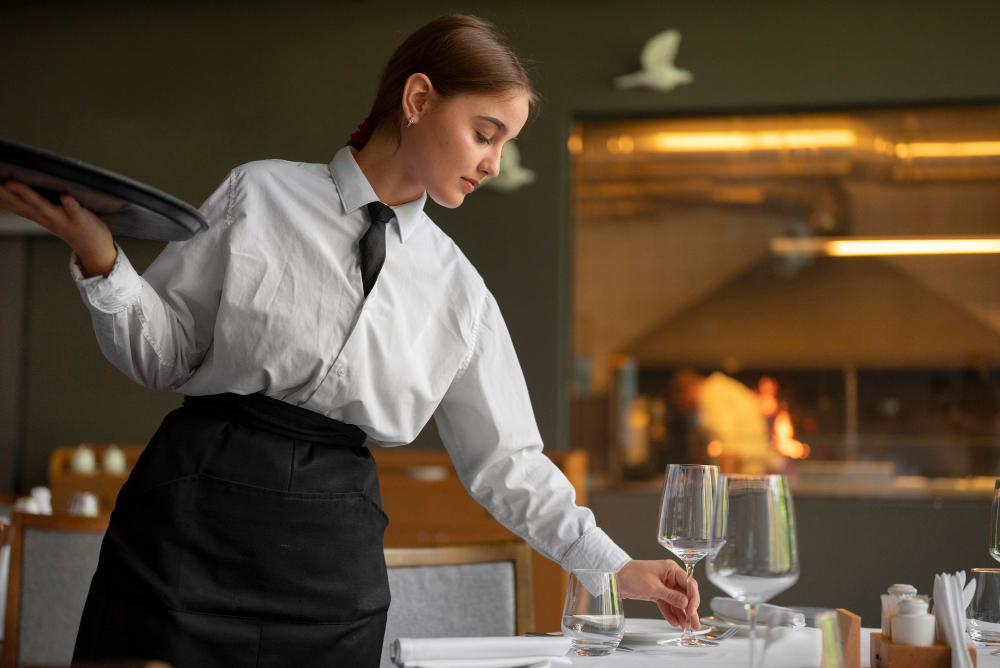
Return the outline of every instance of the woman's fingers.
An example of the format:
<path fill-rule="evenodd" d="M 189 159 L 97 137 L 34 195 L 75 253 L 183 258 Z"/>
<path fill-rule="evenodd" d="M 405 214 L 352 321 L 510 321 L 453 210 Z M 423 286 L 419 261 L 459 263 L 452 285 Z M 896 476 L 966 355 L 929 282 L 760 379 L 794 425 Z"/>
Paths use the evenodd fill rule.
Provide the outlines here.
<path fill-rule="evenodd" d="M 665 620 L 673 626 L 678 627 L 683 627 L 683 618 L 679 616 L 675 608 L 661 600 L 657 600 L 656 604 Z"/>
<path fill-rule="evenodd" d="M 32 214 L 31 208 L 12 190 L 5 185 L 0 188 L 0 207 L 18 215 L 24 217 L 30 217 Z"/>
<path fill-rule="evenodd" d="M 66 216 L 63 210 L 50 202 L 40 195 L 33 189 L 19 182 L 8 182 L 7 188 L 19 196 L 30 208 L 35 210 L 42 217 L 54 227 L 66 223 Z M 47 227 L 51 227 L 33 215 L 32 219 Z"/>

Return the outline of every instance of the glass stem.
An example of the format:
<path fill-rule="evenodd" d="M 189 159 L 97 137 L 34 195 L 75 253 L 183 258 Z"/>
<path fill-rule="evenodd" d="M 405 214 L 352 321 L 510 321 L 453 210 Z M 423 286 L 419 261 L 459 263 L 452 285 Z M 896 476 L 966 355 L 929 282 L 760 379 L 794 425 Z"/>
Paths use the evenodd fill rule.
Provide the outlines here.
<path fill-rule="evenodd" d="M 753 602 L 744 603 L 747 615 L 749 636 L 749 657 L 748 664 L 749 668 L 753 668 L 755 659 L 755 625 L 756 621 L 755 616 L 755 606 Z"/>
<path fill-rule="evenodd" d="M 686 572 L 686 596 L 690 599 L 692 589 L 691 584 L 693 576 L 693 571 L 694 567 L 697 562 L 685 562 Z M 682 643 L 691 639 L 691 620 L 689 610 L 686 606 L 685 611 L 685 619 L 683 627 Z"/>

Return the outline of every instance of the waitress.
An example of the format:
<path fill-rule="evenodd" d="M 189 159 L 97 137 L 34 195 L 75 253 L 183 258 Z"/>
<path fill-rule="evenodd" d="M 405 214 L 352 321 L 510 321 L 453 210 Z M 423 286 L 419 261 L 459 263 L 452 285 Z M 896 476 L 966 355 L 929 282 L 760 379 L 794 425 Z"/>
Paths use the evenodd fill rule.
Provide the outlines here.
<path fill-rule="evenodd" d="M 403 41 L 381 76 L 370 116 L 329 165 L 267 160 L 236 167 L 200 209 L 210 228 L 187 241 L 170 243 L 140 278 L 101 220 L 67 196 L 54 206 L 20 183 L 0 187 L 0 205 L 49 229 L 75 249 L 70 266 L 105 355 L 120 370 L 147 388 L 171 388 L 186 395 L 183 406 L 166 416 L 119 494 L 81 621 L 75 652 L 76 659 L 142 658 L 184 666 L 378 666 L 390 597 L 382 541 L 387 519 L 382 511 L 375 465 L 365 440 L 393 447 L 411 442 L 432 416 L 465 488 L 501 522 L 565 569 L 596 568 L 617 571 L 623 596 L 656 601 L 667 621 L 679 626 L 689 611 L 697 629 L 697 587 L 674 561 L 632 561 L 596 524 L 590 510 L 576 506 L 573 487 L 543 453 L 525 382 L 497 303 L 468 259 L 422 210 L 428 195 L 444 207 L 457 208 L 483 178 L 496 175 L 503 145 L 515 137 L 537 105 L 537 96 L 522 65 L 489 23 L 456 14 L 432 21 Z"/>

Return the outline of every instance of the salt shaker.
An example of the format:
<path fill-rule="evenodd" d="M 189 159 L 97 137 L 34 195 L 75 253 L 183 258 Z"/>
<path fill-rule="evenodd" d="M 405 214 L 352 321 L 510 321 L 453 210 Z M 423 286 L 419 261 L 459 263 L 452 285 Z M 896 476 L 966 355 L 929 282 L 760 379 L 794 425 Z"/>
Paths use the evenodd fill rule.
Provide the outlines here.
<path fill-rule="evenodd" d="M 896 644 L 916 646 L 930 646 L 934 644 L 935 636 L 935 617 L 928 613 L 928 604 L 926 600 L 909 597 L 898 602 L 898 612 L 891 617 L 892 642 Z"/>
<path fill-rule="evenodd" d="M 917 592 L 916 588 L 911 585 L 905 584 L 894 584 L 888 590 L 888 594 L 881 595 L 882 609 L 881 620 L 882 636 L 887 639 L 892 639 L 891 630 L 892 617 L 896 614 L 899 605 L 901 601 L 915 596 Z"/>

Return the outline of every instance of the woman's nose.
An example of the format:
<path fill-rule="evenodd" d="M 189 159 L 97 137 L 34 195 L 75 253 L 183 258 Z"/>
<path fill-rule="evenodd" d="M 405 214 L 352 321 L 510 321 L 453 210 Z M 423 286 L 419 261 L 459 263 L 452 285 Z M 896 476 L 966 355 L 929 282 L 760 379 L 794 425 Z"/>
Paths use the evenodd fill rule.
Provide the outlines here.
<path fill-rule="evenodd" d="M 481 170 L 485 176 L 492 177 L 496 177 L 499 172 L 499 155 L 495 158 L 491 157 L 485 160 L 481 166 Z"/>

